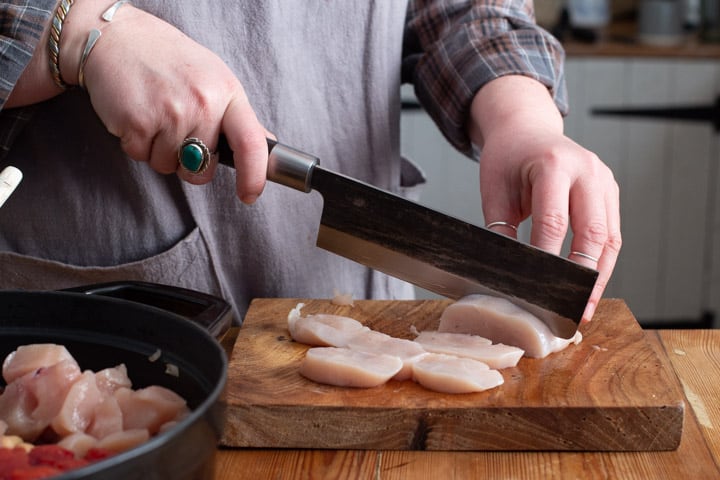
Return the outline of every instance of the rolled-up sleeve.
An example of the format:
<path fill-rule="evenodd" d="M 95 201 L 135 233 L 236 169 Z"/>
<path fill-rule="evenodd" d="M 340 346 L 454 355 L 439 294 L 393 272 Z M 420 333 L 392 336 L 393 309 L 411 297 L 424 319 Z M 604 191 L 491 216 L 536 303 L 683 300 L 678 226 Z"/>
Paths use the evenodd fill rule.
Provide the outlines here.
<path fill-rule="evenodd" d="M 564 52 L 557 39 L 535 24 L 532 1 L 506 0 L 459 1 L 455 0 L 410 0 L 407 15 L 403 57 L 403 80 L 413 83 L 418 99 L 446 137 L 459 150 L 469 155 L 473 151 L 465 128 L 472 101 L 478 90 L 489 81 L 504 75 L 519 74 L 536 79 L 548 88 L 561 113 L 567 113 L 567 95 L 563 70 Z"/>
<path fill-rule="evenodd" d="M 43 31 L 55 9 L 57 0 L 39 0 L 29 1 L 16 0 L 7 2 L 0 2 L 0 109 L 4 105 L 20 76 L 30 61 L 42 35 Z"/>
<path fill-rule="evenodd" d="M 0 159 L 7 152 L 13 140 L 29 117 L 31 108 L 4 109 L 4 106 L 22 73 L 29 63 L 41 39 L 44 29 L 53 13 L 58 0 L 15 0 L 0 3 Z"/>

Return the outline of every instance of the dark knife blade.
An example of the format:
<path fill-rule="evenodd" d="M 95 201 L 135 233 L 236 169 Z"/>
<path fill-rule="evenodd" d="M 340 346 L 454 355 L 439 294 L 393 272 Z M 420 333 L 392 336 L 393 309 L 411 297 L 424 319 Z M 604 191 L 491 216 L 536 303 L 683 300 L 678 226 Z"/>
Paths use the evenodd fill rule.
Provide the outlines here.
<path fill-rule="evenodd" d="M 268 180 L 308 192 L 316 189 L 324 198 L 317 243 L 320 247 L 453 300 L 476 292 L 503 297 L 536 315 L 548 325 L 555 335 L 569 339 L 575 334 L 596 280 L 598 272 L 490 230 L 473 225 L 357 180 L 320 167 L 318 158 L 269 140 Z M 222 136 L 218 149 L 220 163 L 233 167 L 232 152 Z"/>

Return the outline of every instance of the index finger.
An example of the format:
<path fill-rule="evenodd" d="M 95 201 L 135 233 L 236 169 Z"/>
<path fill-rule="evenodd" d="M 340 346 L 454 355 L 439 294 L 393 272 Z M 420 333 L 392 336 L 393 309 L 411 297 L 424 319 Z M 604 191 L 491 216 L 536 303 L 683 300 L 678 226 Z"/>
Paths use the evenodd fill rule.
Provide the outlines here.
<path fill-rule="evenodd" d="M 222 128 L 227 139 L 228 144 L 233 152 L 233 158 L 236 171 L 236 189 L 238 197 L 245 203 L 253 203 L 263 191 L 267 174 L 268 152 L 265 129 L 260 123 L 247 99 L 243 94 L 241 98 L 236 98 L 229 104 L 222 121 Z"/>

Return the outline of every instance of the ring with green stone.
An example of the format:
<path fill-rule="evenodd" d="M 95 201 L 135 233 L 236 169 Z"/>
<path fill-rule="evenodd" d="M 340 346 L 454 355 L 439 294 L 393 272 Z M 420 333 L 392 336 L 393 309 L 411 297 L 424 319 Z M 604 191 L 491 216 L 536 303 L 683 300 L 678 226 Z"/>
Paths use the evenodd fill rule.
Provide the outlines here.
<path fill-rule="evenodd" d="M 198 138 L 190 137 L 183 141 L 178 152 L 178 158 L 180 166 L 191 173 L 197 175 L 201 174 L 208 168 L 211 158 L 211 154 L 208 147 Z"/>

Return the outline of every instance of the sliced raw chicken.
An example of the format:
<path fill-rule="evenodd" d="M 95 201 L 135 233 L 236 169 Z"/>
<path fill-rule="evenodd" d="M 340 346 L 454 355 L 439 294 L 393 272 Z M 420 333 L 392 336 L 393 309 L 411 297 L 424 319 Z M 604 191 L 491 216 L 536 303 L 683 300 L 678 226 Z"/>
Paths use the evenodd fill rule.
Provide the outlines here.
<path fill-rule="evenodd" d="M 493 388 L 502 384 L 504 380 L 501 374 L 496 370 L 490 369 L 488 365 L 473 359 L 441 354 L 430 353 L 413 365 L 413 379 L 425 388 L 439 392 L 452 394 L 477 392 Z"/>
<path fill-rule="evenodd" d="M 363 324 L 351 318 L 337 315 L 325 314 L 314 314 L 303 317 L 300 311 L 304 304 L 300 303 L 288 314 L 288 328 L 293 339 L 297 342 L 314 346 L 328 346 L 343 347 L 347 345 L 350 339 L 360 332 L 369 331 Z"/>
<path fill-rule="evenodd" d="M 113 452 L 122 452 L 128 450 L 149 440 L 150 434 L 147 429 L 139 429 L 126 430 L 112 434 L 104 438 L 97 443 L 96 447 L 103 450 L 107 450 Z"/>
<path fill-rule="evenodd" d="M 491 296 L 477 294 L 467 296 L 448 306 L 442 313 L 438 330 L 442 332 L 462 333 L 482 336 L 491 340 L 492 342 L 515 346 L 525 351 L 526 356 L 536 358 L 545 358 L 548 354 L 562 350 L 572 343 L 578 344 L 583 338 L 579 331 L 572 340 L 556 337 L 542 321 L 525 310 L 505 299 Z"/>
<path fill-rule="evenodd" d="M 522 349 L 504 344 L 491 344 L 490 340 L 476 335 L 443 332 L 423 331 L 413 340 L 420 344 L 426 351 L 474 359 L 487 364 L 490 368 L 501 369 L 516 366 L 524 352 Z"/>
<path fill-rule="evenodd" d="M 3 377 L 8 384 L 17 379 L 31 372 L 43 367 L 48 367 L 65 360 L 75 360 L 64 346 L 53 344 L 32 344 L 30 345 L 20 346 L 6 357 L 3 363 L 2 372 Z"/>
<path fill-rule="evenodd" d="M 58 442 L 58 446 L 74 452 L 76 458 L 83 458 L 91 448 L 96 448 L 99 439 L 85 433 L 74 433 L 65 437 Z"/>
<path fill-rule="evenodd" d="M 308 379 L 325 384 L 347 387 L 375 387 L 383 384 L 396 375 L 403 368 L 403 362 L 399 357 L 385 354 L 374 354 L 348 348 L 326 347 L 317 347 L 309 349 L 300 367 L 300 373 Z"/>
<path fill-rule="evenodd" d="M 0 417 L 6 421 L 8 426 L 8 433 L 19 436 L 28 441 L 33 441 L 45 430 L 60 411 L 67 393 L 76 380 L 80 378 L 81 372 L 75 361 L 71 359 L 61 361 L 51 366 L 31 371 L 16 379 L 7 386 L 0 398 Z"/>
<path fill-rule="evenodd" d="M 93 417 L 91 423 L 87 429 L 87 433 L 98 439 L 102 439 L 112 434 L 119 432 L 123 430 L 123 416 L 122 411 L 116 398 L 110 394 L 104 394 L 101 403 L 95 408 Z"/>
<path fill-rule="evenodd" d="M 65 398 L 59 413 L 53 419 L 51 423 L 53 430 L 61 436 L 65 436 L 72 433 L 83 432 L 88 428 L 94 417 L 94 413 L 97 406 L 101 404 L 103 397 L 96 384 L 94 371 L 86 370 L 81 376 L 70 388 Z"/>
<path fill-rule="evenodd" d="M 393 379 L 400 381 L 412 379 L 412 364 L 423 357 L 427 352 L 421 345 L 410 340 L 397 338 L 377 331 L 370 330 L 356 335 L 348 342 L 348 348 L 374 354 L 387 354 L 399 357 L 403 361 L 403 366 Z"/>
<path fill-rule="evenodd" d="M 189 410 L 184 399 L 169 389 L 159 386 L 151 386 L 138 390 L 132 390 L 128 388 L 119 388 L 114 395 L 117 400 L 123 415 L 123 426 L 124 430 L 147 429 L 152 436 L 159 431 L 162 425 L 170 421 L 177 420 L 186 416 Z"/>
<path fill-rule="evenodd" d="M 104 394 L 111 395 L 116 390 L 121 387 L 132 388 L 132 383 L 128 376 L 127 369 L 123 363 L 115 367 L 107 368 L 96 372 L 96 382 L 99 390 Z"/>

